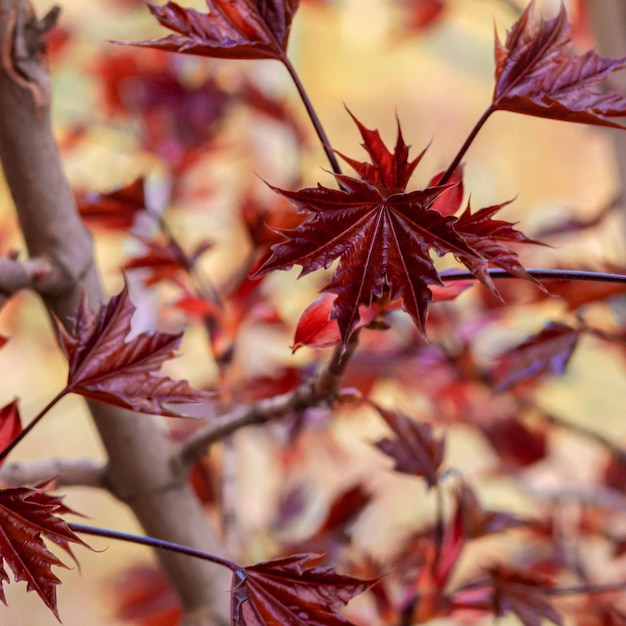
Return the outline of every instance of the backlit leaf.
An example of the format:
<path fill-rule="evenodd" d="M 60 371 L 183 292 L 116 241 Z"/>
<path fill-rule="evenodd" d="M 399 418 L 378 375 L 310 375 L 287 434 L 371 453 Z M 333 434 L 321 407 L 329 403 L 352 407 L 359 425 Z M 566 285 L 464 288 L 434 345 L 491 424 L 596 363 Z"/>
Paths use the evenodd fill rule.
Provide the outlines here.
<path fill-rule="evenodd" d="M 563 374 L 578 342 L 580 330 L 573 328 L 566 324 L 558 322 L 550 322 L 541 332 L 530 337 L 520 344 L 500 356 L 492 377 L 498 389 L 503 389 L 523 381 L 542 374 L 550 374 L 558 376 Z"/>
<path fill-rule="evenodd" d="M 496 35 L 495 55 L 496 59 L 495 86 L 492 105 L 495 110 L 504 110 L 553 119 L 589 124 L 618 127 L 623 127 L 611 119 L 626 116 L 626 98 L 614 92 L 603 92 L 594 88 L 598 82 L 626 64 L 626 59 L 603 59 L 592 50 L 577 56 L 571 49 L 571 27 L 568 21 L 564 3 L 556 17 L 547 20 L 542 17 L 537 21 L 534 16 L 535 4 L 533 0 L 508 33 L 504 45 Z"/>
<path fill-rule="evenodd" d="M 67 333 L 57 321 L 62 342 L 69 361 L 68 390 L 91 399 L 145 413 L 174 416 L 178 416 L 163 404 L 179 404 L 196 402 L 206 397 L 206 393 L 191 389 L 186 381 L 175 381 L 157 374 L 164 361 L 172 357 L 182 338 L 182 333 L 174 335 L 156 331 L 142 333 L 130 339 L 131 321 L 135 308 L 131 302 L 126 283 L 121 293 L 115 296 L 94 315 L 89 308 L 84 297 L 75 315 L 73 336 Z"/>
<path fill-rule="evenodd" d="M 171 1 L 162 6 L 148 4 L 150 11 L 159 23 L 175 33 L 161 39 L 137 42 L 131 45 L 150 47 L 177 52 L 212 57 L 239 59 L 284 59 L 292 20 L 299 4 L 299 0 L 206 0 L 208 13 L 201 13 L 193 9 L 186 9 Z"/>
<path fill-rule="evenodd" d="M 233 577 L 231 614 L 233 626 L 265 626 L 271 624 L 286 626 L 347 626 L 352 624 L 337 611 L 345 605 L 355 596 L 367 590 L 376 581 L 356 579 L 350 576 L 337 574 L 333 568 L 316 566 L 322 557 L 312 554 L 300 554 L 261 563 L 238 570 Z"/>
<path fill-rule="evenodd" d="M 289 239 L 274 246 L 272 256 L 261 269 L 260 274 L 275 269 L 288 269 L 297 264 L 302 266 L 302 275 L 330 266 L 335 259 L 341 259 L 330 281 L 323 290 L 337 295 L 331 313 L 331 319 L 337 319 L 343 343 L 359 323 L 359 306 L 369 306 L 375 297 L 387 296 L 391 302 L 401 298 L 403 309 L 411 315 L 419 330 L 423 332 L 432 293 L 427 286 L 442 283 L 429 253 L 431 249 L 440 255 L 452 253 L 464 262 L 478 255 L 454 229 L 455 218 L 431 209 L 431 205 L 448 187 L 443 186 L 408 192 L 404 189 L 421 155 L 409 162 L 408 149 L 399 130 L 394 153 L 385 147 L 376 131 L 370 131 L 357 122 L 364 140 L 363 145 L 370 155 L 372 163 L 363 163 L 350 159 L 350 163 L 363 178 L 359 179 L 343 175 L 336 175 L 340 190 L 319 186 L 294 192 L 274 189 L 310 217 L 294 230 L 282 232 Z"/>

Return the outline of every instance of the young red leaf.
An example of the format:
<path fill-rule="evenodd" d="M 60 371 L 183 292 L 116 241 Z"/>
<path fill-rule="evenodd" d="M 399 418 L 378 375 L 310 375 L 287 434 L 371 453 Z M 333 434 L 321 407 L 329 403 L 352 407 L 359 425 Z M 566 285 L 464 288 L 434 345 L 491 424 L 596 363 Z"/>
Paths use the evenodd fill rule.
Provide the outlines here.
<path fill-rule="evenodd" d="M 550 322 L 541 332 L 530 337 L 520 344 L 500 356 L 498 364 L 493 372 L 492 377 L 497 389 L 501 390 L 523 381 L 542 374 L 550 374 L 558 376 L 563 374 L 578 342 L 581 331 L 559 322 Z"/>
<path fill-rule="evenodd" d="M 626 116 L 626 98 L 616 93 L 603 93 L 592 88 L 612 71 L 622 68 L 626 63 L 626 59 L 603 59 L 591 50 L 581 55 L 574 55 L 570 48 L 571 39 L 570 26 L 563 3 L 557 17 L 547 20 L 541 17 L 537 22 L 534 17 L 535 4 L 533 0 L 508 33 L 504 46 L 496 35 L 495 55 L 496 59 L 495 84 L 492 106 L 494 110 L 505 110 L 535 116 L 580 123 L 617 127 L 623 127 L 611 119 Z"/>
<path fill-rule="evenodd" d="M 430 424 L 417 422 L 398 412 L 386 410 L 380 407 L 374 406 L 381 416 L 393 431 L 395 439 L 384 438 L 375 444 L 381 451 L 395 460 L 396 464 L 394 468 L 396 471 L 425 478 L 429 488 L 435 486 L 438 480 L 438 470 L 443 460 L 445 448 L 445 440 L 436 438 Z"/>
<path fill-rule="evenodd" d="M 169 0 L 164 6 L 148 5 L 150 11 L 160 24 L 176 33 L 161 39 L 137 42 L 133 42 L 132 45 L 156 48 L 176 52 L 203 56 L 236 59 L 284 59 L 289 37 L 291 22 L 298 7 L 300 0 L 205 0 L 209 11 L 205 14 L 192 9 L 186 9 Z"/>
<path fill-rule="evenodd" d="M 0 451 L 2 450 L 21 432 L 22 428 L 20 416 L 18 408 L 18 400 L 16 399 L 0 409 Z"/>
<path fill-rule="evenodd" d="M 545 459 L 548 449 L 546 431 L 537 429 L 531 429 L 516 417 L 509 417 L 494 420 L 482 427 L 482 431 L 494 451 L 506 465 L 513 468 L 526 467 Z"/>
<path fill-rule="evenodd" d="M 69 363 L 67 390 L 91 399 L 145 413 L 173 416 L 179 415 L 166 408 L 164 404 L 193 403 L 206 397 L 206 393 L 191 389 L 186 381 L 174 381 L 167 377 L 155 375 L 164 361 L 172 357 L 182 338 L 182 333 L 174 335 L 158 332 L 142 333 L 129 340 L 127 338 L 131 329 L 131 321 L 135 308 L 129 297 L 126 283 L 121 293 L 115 296 L 94 315 L 83 298 L 74 318 L 74 337 L 67 333 L 57 320 L 61 338 Z"/>
<path fill-rule="evenodd" d="M 423 333 L 429 304 L 433 299 L 428 284 L 442 284 L 429 253 L 431 248 L 439 255 L 453 253 L 465 263 L 477 254 L 454 229 L 455 217 L 442 215 L 429 207 L 448 188 L 444 186 L 409 192 L 403 190 L 419 158 L 408 162 L 408 150 L 399 130 L 395 153 L 390 153 L 381 141 L 377 132 L 367 130 L 359 124 L 366 150 L 370 153 L 372 164 L 349 161 L 364 178 L 358 179 L 343 175 L 336 176 L 341 188 L 337 190 L 320 186 L 295 192 L 273 189 L 289 200 L 301 211 L 310 215 L 296 230 L 282 232 L 289 239 L 273 247 L 273 255 L 260 270 L 260 274 L 276 269 L 288 269 L 297 264 L 302 266 L 301 275 L 329 266 L 335 259 L 341 258 L 329 284 L 322 290 L 337 295 L 330 317 L 337 320 L 344 344 L 359 321 L 359 305 L 369 306 L 375 296 L 387 294 L 391 302 L 402 298 L 403 309 L 411 315 L 419 330 Z"/>
<path fill-rule="evenodd" d="M 459 165 L 451 175 L 445 190 L 433 203 L 431 208 L 437 211 L 444 216 L 454 214 L 461 208 L 461 204 L 464 196 L 463 167 Z M 433 177 L 429 182 L 428 187 L 436 187 L 439 183 L 445 173 L 442 171 Z"/>
<path fill-rule="evenodd" d="M 3 584 L 10 581 L 4 564 L 9 566 L 16 582 L 23 581 L 27 582 L 27 591 L 35 591 L 58 619 L 56 588 L 60 581 L 52 571 L 52 566 L 66 567 L 45 545 L 44 538 L 52 542 L 73 556 L 69 544 L 74 543 L 88 547 L 85 543 L 72 532 L 66 523 L 57 515 L 73 512 L 62 503 L 62 498 L 48 494 L 41 488 L 0 489 L 0 600 L 6 604 Z"/>
<path fill-rule="evenodd" d="M 352 624 L 338 612 L 338 608 L 345 605 L 355 596 L 365 591 L 377 581 L 361 580 L 349 576 L 337 574 L 333 568 L 316 567 L 322 556 L 310 554 L 299 554 L 261 563 L 236 571 L 233 577 L 231 614 L 233 626 L 265 626 L 269 624 L 296 626 L 347 626 Z"/>
<path fill-rule="evenodd" d="M 146 209 L 145 188 L 144 190 L 145 181 L 142 176 L 127 185 L 107 193 L 90 193 L 79 196 L 77 203 L 81 217 L 86 224 L 93 226 L 124 230 L 130 228 L 133 224 L 136 213 Z"/>

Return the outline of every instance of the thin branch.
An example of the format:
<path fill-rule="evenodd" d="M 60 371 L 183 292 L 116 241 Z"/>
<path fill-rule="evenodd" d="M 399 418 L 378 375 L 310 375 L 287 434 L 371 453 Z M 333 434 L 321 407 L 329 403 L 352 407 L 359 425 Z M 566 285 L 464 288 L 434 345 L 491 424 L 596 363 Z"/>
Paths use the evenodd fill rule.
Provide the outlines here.
<path fill-rule="evenodd" d="M 50 410 L 53 406 L 59 402 L 64 396 L 68 394 L 68 389 L 66 387 L 51 400 L 48 403 L 26 427 L 0 451 L 0 462 L 2 462 L 8 455 L 30 432 Z"/>
<path fill-rule="evenodd" d="M 447 169 L 438 183 L 438 185 L 444 185 L 449 181 L 457 167 L 458 167 L 469 148 L 475 139 L 479 132 L 490 116 L 495 110 L 491 104 L 483 113 L 477 122 Z"/>
<path fill-rule="evenodd" d="M 105 479 L 106 467 L 87 459 L 70 460 L 66 459 L 47 459 L 36 461 L 9 463 L 0 468 L 0 483 L 10 486 L 20 486 L 36 484 L 50 479 L 56 476 L 56 485 L 61 486 L 82 486 L 106 489 Z"/>
<path fill-rule="evenodd" d="M 238 571 L 240 566 L 231 561 L 203 551 L 195 549 L 176 543 L 150 537 L 84 525 L 72 523 L 68 525 L 71 530 L 78 533 L 108 538 L 151 547 L 157 549 L 170 551 L 202 559 L 227 568 L 233 571 Z"/>
<path fill-rule="evenodd" d="M 301 81 L 297 72 L 288 57 L 285 54 L 282 61 L 291 77 L 294 83 L 324 150 L 334 173 L 340 175 L 342 171 L 334 152 L 319 118 Z"/>
<path fill-rule="evenodd" d="M 558 280 L 579 281 L 602 282 L 622 284 L 626 285 L 626 274 L 620 274 L 601 272 L 577 270 L 551 269 L 526 269 L 527 273 L 534 278 L 541 280 Z M 467 270 L 453 270 L 441 275 L 441 279 L 445 282 L 460 280 L 479 280 Z M 512 275 L 502 269 L 492 268 L 487 270 L 488 273 L 492 279 L 519 279 L 520 277 Z"/>
<path fill-rule="evenodd" d="M 327 366 L 314 378 L 302 384 L 291 392 L 262 400 L 250 405 L 237 408 L 213 420 L 208 424 L 191 435 L 181 444 L 177 454 L 173 458 L 173 465 L 185 472 L 193 462 L 205 455 L 210 445 L 223 439 L 241 428 L 255 424 L 260 424 L 287 416 L 318 405 L 331 403 L 335 397 L 347 365 L 358 344 L 358 333 L 353 333 L 345 349 L 341 345 L 337 346 Z"/>

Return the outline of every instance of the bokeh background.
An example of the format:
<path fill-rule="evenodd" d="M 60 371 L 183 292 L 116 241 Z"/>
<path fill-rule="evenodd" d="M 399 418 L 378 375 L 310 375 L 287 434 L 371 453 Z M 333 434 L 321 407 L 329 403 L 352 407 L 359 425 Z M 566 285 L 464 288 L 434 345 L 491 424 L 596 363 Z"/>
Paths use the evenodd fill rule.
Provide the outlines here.
<path fill-rule="evenodd" d="M 348 107 L 368 128 L 378 128 L 388 145 L 395 141 L 396 115 L 414 154 L 431 144 L 411 183 L 417 188 L 445 168 L 488 103 L 493 89 L 493 24 L 502 36 L 516 18 L 514 3 L 497 0 L 449 0 L 441 17 L 422 28 L 411 27 L 406 7 L 391 0 L 339 0 L 335 2 L 304 2 L 294 23 L 289 51 L 335 149 L 354 158 L 364 157 L 357 130 L 344 109 Z M 175 62 L 190 89 L 210 76 L 225 93 L 247 80 L 284 101 L 304 136 L 301 152 L 283 124 L 253 113 L 243 104 L 233 105 L 210 133 L 211 147 L 186 170 L 169 220 L 179 239 L 191 245 L 205 237 L 217 242 L 202 267 L 219 284 L 241 263 L 246 245 L 237 208 L 248 189 L 267 194 L 259 177 L 275 185 L 331 183 L 327 165 L 284 68 L 273 62 L 230 62 L 186 57 Z M 54 90 L 54 120 L 70 178 L 77 192 L 108 190 L 145 174 L 155 205 L 168 203 L 173 146 L 153 137 L 157 150 L 146 150 L 146 132 L 137 116 L 124 117 L 108 100 L 107 90 L 125 70 L 115 59 L 126 54 L 148 69 L 154 61 L 151 51 L 117 46 L 113 41 L 149 39 L 163 34 L 141 2 L 63 0 L 59 33 L 53 34 L 51 68 Z M 606 130 L 500 113 L 492 117 L 465 157 L 465 185 L 475 208 L 516 198 L 502 213 L 530 236 L 572 215 L 585 219 L 611 202 L 618 188 L 611 143 Z M 333 423 L 332 435 L 312 433 L 289 480 L 305 477 L 315 504 L 301 526 L 305 529 L 339 489 L 358 479 L 370 486 L 376 501 L 360 519 L 354 536 L 376 556 L 392 549 L 396 537 L 413 530 L 432 508 L 432 498 L 413 482 L 391 475 L 388 463 L 367 446 L 385 431 L 369 412 L 350 411 Z M 66 366 L 40 302 L 30 293 L 19 293 L 0 313 L 0 333 L 12 338 L 0 353 L 0 403 L 19 397 L 22 417 L 26 422 L 65 384 Z M 626 394 L 623 356 L 590 339 L 580 346 L 565 377 L 545 383 L 540 394 L 544 405 L 617 441 L 624 441 Z M 115 617 L 115 583 L 124 567 L 152 558 L 144 548 L 91 539 L 95 551 L 75 550 L 82 566 L 60 571 L 59 609 L 65 626 L 123 626 Z M 275 513 L 276 497 L 284 477 L 273 459 L 277 448 L 270 431 L 239 436 L 241 524 L 250 559 L 266 558 L 272 542 L 264 529 Z M 292 328 L 246 328 L 235 367 L 245 375 L 313 359 L 306 349 L 291 356 L 291 331 L 299 314 L 323 281 L 312 276 L 295 283 L 297 271 L 270 278 L 274 303 Z M 79 398 L 65 398 L 15 452 L 12 461 L 51 457 L 104 459 L 103 452 Z M 526 266 L 572 265 L 592 268 L 602 262 L 624 263 L 624 227 L 617 214 L 585 234 L 549 240 L 554 248 L 523 250 Z M 553 463 L 523 479 L 535 491 L 559 489 L 565 475 L 571 484 L 593 483 L 601 452 L 571 434 L 561 433 L 552 440 Z M 486 360 L 565 312 L 557 299 L 536 306 L 514 308 L 485 334 L 479 357 Z M 82 488 L 68 488 L 66 503 L 89 518 L 87 523 L 133 532 L 140 530 L 126 509 L 106 494 Z M 181 357 L 168 365 L 168 372 L 200 386 L 212 384 L 215 374 L 201 328 L 190 327 L 182 346 Z M 447 462 L 469 477 L 486 475 L 494 464 L 492 452 L 470 431 L 450 428 Z M 46 626 L 58 623 L 36 596 L 13 582 L 7 589 L 8 608 L 0 606 L 2 626 Z M 120 265 L 137 250 L 137 243 L 116 233 L 95 231 L 96 250 L 109 293 L 121 288 Z M 167 307 L 170 291 L 142 289 L 141 280 L 131 280 L 139 303 L 137 327 L 181 328 L 182 316 Z M 488 505 L 528 511 L 530 500 L 504 480 L 491 479 L 481 493 Z M 23 248 L 7 189 L 0 186 L 0 253 Z M 388 383 L 374 390 L 374 396 L 408 410 L 419 410 L 422 400 Z M 588 314 L 601 325 L 611 317 L 607 308 L 599 305 Z M 558 10 L 559 1 L 536 3 L 547 13 Z M 592 45 L 588 31 L 576 31 L 580 45 Z M 48 10 L 48 2 L 33 2 L 39 14 Z M 205 2 L 184 2 L 202 11 Z"/>

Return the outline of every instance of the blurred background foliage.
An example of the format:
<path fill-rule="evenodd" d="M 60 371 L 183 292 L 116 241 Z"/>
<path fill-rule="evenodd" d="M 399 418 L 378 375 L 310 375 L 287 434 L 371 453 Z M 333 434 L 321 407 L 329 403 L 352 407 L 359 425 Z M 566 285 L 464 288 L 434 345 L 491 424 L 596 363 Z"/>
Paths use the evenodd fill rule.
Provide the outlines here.
<path fill-rule="evenodd" d="M 63 0 L 59 27 L 50 34 L 55 126 L 70 178 L 79 198 L 125 186 L 143 175 L 150 208 L 166 217 L 170 229 L 187 250 L 208 239 L 214 245 L 202 256 L 202 270 L 214 285 L 227 284 L 245 266 L 251 248 L 241 211 L 250 204 L 274 206 L 278 202 L 263 180 L 284 189 L 332 183 L 324 157 L 284 68 L 273 61 L 238 62 L 179 57 L 112 43 L 163 36 L 142 2 Z M 449 0 L 436 19 L 420 26 L 408 0 L 302 1 L 292 32 L 290 53 L 335 149 L 354 158 L 363 158 L 358 132 L 343 107 L 347 107 L 369 128 L 378 128 L 387 144 L 395 142 L 396 115 L 414 155 L 431 144 L 411 183 L 415 189 L 445 168 L 488 103 L 493 89 L 493 23 L 501 35 L 517 18 L 515 2 L 499 0 Z M 241 526 L 247 561 L 267 558 L 275 552 L 277 504 L 289 489 L 304 485 L 305 511 L 280 541 L 306 534 L 322 517 L 334 493 L 361 482 L 374 497 L 354 529 L 353 540 L 368 553 L 384 560 L 398 548 L 398 540 L 433 517 L 434 501 L 421 485 L 389 473 L 390 463 L 368 445 L 387 432 L 370 409 L 345 408 L 331 422 L 325 411 L 312 411 L 296 445 L 285 445 L 294 432 L 277 425 L 239 434 Z M 500 113 L 491 119 L 465 158 L 465 189 L 476 208 L 516 198 L 502 213 L 531 237 L 575 218 L 586 221 L 612 205 L 617 185 L 611 144 L 604 130 Z M 410 360 L 389 367 L 381 355 L 381 366 L 393 372 L 375 382 L 360 374 L 358 357 L 353 368 L 354 384 L 372 384 L 371 395 L 378 400 L 448 427 L 446 463 L 480 484 L 484 504 L 529 515 L 535 509 L 529 493 L 548 499 L 554 490 L 595 483 L 605 460 L 602 449 L 566 431 L 550 432 L 549 453 L 538 463 L 503 475 L 498 457 L 480 434 L 449 411 L 443 395 L 436 403 L 416 379 L 430 374 Z M 317 275 L 295 282 L 297 270 L 266 279 L 263 306 L 274 308 L 281 323 L 270 323 L 262 311 L 242 325 L 230 374 L 233 387 L 254 396 L 246 381 L 287 375 L 294 366 L 311 370 L 321 354 L 305 348 L 292 356 L 290 349 L 296 318 L 325 282 Z M 34 414 L 65 384 L 65 365 L 42 306 L 31 293 L 19 293 L 0 312 L 0 332 L 12 339 L 0 352 L 3 404 L 18 396 L 24 421 Z M 462 350 L 467 338 L 475 361 L 487 368 L 496 355 L 539 329 L 550 319 L 573 319 L 566 303 L 554 297 L 537 301 L 537 292 L 527 285 L 505 291 L 513 307 L 484 312 L 483 293 L 475 287 L 449 305 L 456 333 L 447 333 L 445 316 L 433 316 L 433 359 L 440 344 L 449 353 Z M 624 443 L 624 354 L 592 338 L 583 339 L 565 376 L 545 381 L 534 398 L 548 410 Z M 61 572 L 60 611 L 65 625 L 116 626 L 128 623 L 114 618 L 117 597 L 112 583 L 126 566 L 151 558 L 145 549 L 93 540 L 97 553 L 80 552 L 81 569 Z M 169 364 L 169 371 L 201 387 L 214 385 L 216 374 L 202 326 L 172 305 L 182 293 L 179 284 L 145 287 L 146 269 L 130 273 L 138 310 L 137 325 L 173 331 L 189 324 L 179 359 Z M 553 247 L 521 250 L 526 267 L 597 267 L 606 262 L 624 265 L 624 229 L 616 212 L 593 228 L 542 238 Z M 80 400 L 68 397 L 20 446 L 11 460 L 57 457 L 105 459 Z M 138 238 L 96 225 L 93 239 L 109 293 L 121 288 L 121 266 L 144 251 Z M 105 494 L 81 488 L 68 489 L 67 504 L 89 517 L 89 523 L 131 531 L 139 530 L 124 507 Z M 9 608 L 0 607 L 1 624 L 43 626 L 57 622 L 21 583 L 8 587 Z M 364 355 L 385 344 L 391 356 L 416 337 L 408 319 L 395 313 L 392 330 L 382 334 L 367 330 L 363 339 Z M 24 249 L 5 185 L 0 190 L 0 253 Z M 624 299 L 619 302 L 590 304 L 584 315 L 601 327 L 624 317 Z M 472 401 L 498 414 L 502 402 L 477 386 L 467 392 Z M 155 222 L 143 216 L 130 229 L 144 239 L 155 236 Z M 591 35 L 578 22 L 575 36 L 588 48 Z M 481 548 L 488 555 L 502 551 L 502 539 Z M 558 9 L 559 1 L 537 3 L 547 13 Z M 40 14 L 50 5 L 40 0 L 33 3 Z M 203 10 L 204 1 L 182 3 Z"/>

